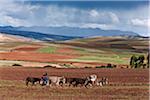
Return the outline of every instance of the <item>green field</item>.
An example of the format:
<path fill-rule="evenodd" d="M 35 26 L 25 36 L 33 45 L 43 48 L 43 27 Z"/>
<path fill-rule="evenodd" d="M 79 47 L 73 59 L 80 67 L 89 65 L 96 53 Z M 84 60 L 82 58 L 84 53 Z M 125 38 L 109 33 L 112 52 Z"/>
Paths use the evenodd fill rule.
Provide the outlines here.
<path fill-rule="evenodd" d="M 146 57 L 146 53 L 139 53 L 133 52 L 129 50 L 125 50 L 113 49 L 103 48 L 100 50 L 91 49 L 83 48 L 74 48 L 74 50 L 78 51 L 81 55 L 82 53 L 82 56 L 74 59 L 68 59 L 68 61 L 84 62 L 93 62 L 106 63 L 121 64 L 129 64 L 130 58 L 133 55 L 137 55 L 135 56 L 141 55 L 145 55 Z"/>
<path fill-rule="evenodd" d="M 57 47 L 51 46 L 48 46 L 41 48 L 37 50 L 37 52 L 42 53 L 55 53 L 55 52 L 57 49 Z"/>

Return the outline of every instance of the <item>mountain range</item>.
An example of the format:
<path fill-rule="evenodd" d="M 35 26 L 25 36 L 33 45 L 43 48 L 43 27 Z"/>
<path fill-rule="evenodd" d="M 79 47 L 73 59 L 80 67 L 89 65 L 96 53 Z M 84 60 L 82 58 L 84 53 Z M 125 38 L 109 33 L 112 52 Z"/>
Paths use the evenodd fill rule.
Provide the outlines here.
<path fill-rule="evenodd" d="M 20 26 L 22 27 L 3 26 L 0 26 L 0 32 L 3 33 L 11 35 L 24 36 L 22 37 L 30 38 L 38 40 L 47 41 L 61 41 L 74 39 L 79 38 L 95 37 L 98 36 L 130 36 L 135 37 L 133 36 L 138 36 L 140 35 L 134 32 L 129 31 L 113 30 L 104 30 L 97 28 L 85 28 L 69 27 L 44 27 L 38 26 L 30 27 L 26 27 Z"/>

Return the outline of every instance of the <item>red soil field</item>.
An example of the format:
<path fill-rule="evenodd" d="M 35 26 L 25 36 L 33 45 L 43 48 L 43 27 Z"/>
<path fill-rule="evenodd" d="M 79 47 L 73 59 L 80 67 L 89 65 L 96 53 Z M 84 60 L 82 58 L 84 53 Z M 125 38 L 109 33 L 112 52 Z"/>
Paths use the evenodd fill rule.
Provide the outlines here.
<path fill-rule="evenodd" d="M 148 84 L 149 80 L 149 70 L 147 69 L 104 69 L 92 68 L 74 69 L 66 69 L 48 68 L 28 68 L 20 67 L 22 68 L 16 67 L 11 67 L 13 68 L 7 67 L 1 67 L 0 70 L 0 80 L 23 80 L 28 76 L 30 76 L 41 77 L 44 72 L 47 72 L 49 76 L 50 75 L 53 75 L 69 77 L 84 77 L 88 76 L 92 74 L 94 74 L 98 75 L 98 78 L 105 77 L 103 76 L 108 77 L 110 83 L 115 83 L 115 84 L 119 83 L 124 84 L 133 83 L 137 84 L 140 83 L 144 84 Z"/>
<path fill-rule="evenodd" d="M 65 59 L 73 59 L 77 57 L 82 56 L 82 54 L 81 54 L 77 51 L 67 47 L 63 47 L 62 49 L 62 47 L 56 50 L 57 51 L 53 54 L 43 53 L 34 52 L 38 49 L 42 47 L 42 45 L 35 45 L 35 44 L 32 46 L 21 46 L 14 49 L 9 52 L 0 52 L 0 60 L 10 60 L 27 61 L 44 62 L 61 63 L 70 64 L 77 67 L 82 68 L 87 67 L 91 66 L 89 67 L 101 66 L 105 66 L 108 64 L 106 63 L 90 62 L 79 62 L 65 61 Z M 127 67 L 127 65 L 122 65 L 120 64 L 116 67 Z"/>
<path fill-rule="evenodd" d="M 27 46 L 25 47 L 19 47 L 12 50 L 16 51 L 34 51 L 40 48 L 40 46 Z"/>
<path fill-rule="evenodd" d="M 16 51 L 12 52 L 6 52 L 0 53 L 0 59 L 3 60 L 17 60 L 30 61 L 45 62 L 51 62 L 60 61 L 66 59 L 71 59 L 77 57 L 75 54 L 74 56 L 72 55 L 55 54 L 49 54 L 43 53 L 29 52 L 19 51 Z"/>
<path fill-rule="evenodd" d="M 73 59 L 82 55 L 78 54 L 75 53 L 78 53 L 73 50 L 68 48 L 58 49 L 59 50 L 55 51 L 59 53 L 52 54 L 44 53 L 40 53 L 34 52 L 34 50 L 40 48 L 38 47 L 21 47 L 19 48 L 13 49 L 17 51 L 5 52 L 0 52 L 0 60 L 11 60 L 26 61 L 44 62 L 60 63 L 61 64 L 70 64 L 77 67 L 81 68 L 85 68 L 83 67 L 88 66 L 93 67 L 98 66 L 102 66 L 102 65 L 106 66 L 108 64 L 106 63 L 90 62 L 77 62 L 69 61 L 65 61 L 65 59 Z M 65 54 L 65 53 L 69 53 L 70 54 Z M 118 65 L 121 66 L 125 66 L 123 65 Z M 29 52 L 30 51 L 32 52 Z M 73 53 L 75 54 L 72 54 Z"/>

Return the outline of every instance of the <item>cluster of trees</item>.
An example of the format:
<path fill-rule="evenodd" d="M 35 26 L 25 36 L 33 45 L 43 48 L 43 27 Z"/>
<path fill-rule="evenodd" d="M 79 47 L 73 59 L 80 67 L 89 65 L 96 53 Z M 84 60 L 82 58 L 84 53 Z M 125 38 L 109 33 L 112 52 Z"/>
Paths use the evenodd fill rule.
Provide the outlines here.
<path fill-rule="evenodd" d="M 146 58 L 146 63 L 144 63 L 145 58 L 144 55 L 137 56 L 133 55 L 130 60 L 130 64 L 131 68 L 149 68 L 149 53 Z"/>

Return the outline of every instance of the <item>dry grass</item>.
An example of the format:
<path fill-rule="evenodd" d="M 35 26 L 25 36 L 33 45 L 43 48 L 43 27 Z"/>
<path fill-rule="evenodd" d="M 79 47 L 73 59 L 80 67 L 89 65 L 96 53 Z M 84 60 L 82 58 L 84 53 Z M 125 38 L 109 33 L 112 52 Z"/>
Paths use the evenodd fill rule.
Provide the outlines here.
<path fill-rule="evenodd" d="M 30 86 L 26 87 L 23 81 L 8 81 L 1 80 L 0 83 L 0 91 L 1 91 L 0 95 L 0 99 L 3 100 L 76 100 L 98 100 L 102 99 L 105 100 L 116 99 L 121 100 L 119 99 L 138 100 L 148 100 L 148 86 L 145 85 L 141 86 L 113 86 L 95 87 L 90 88 L 78 87 L 75 88 L 71 87 L 49 87 L 41 86 L 37 84 L 36 86 Z"/>

